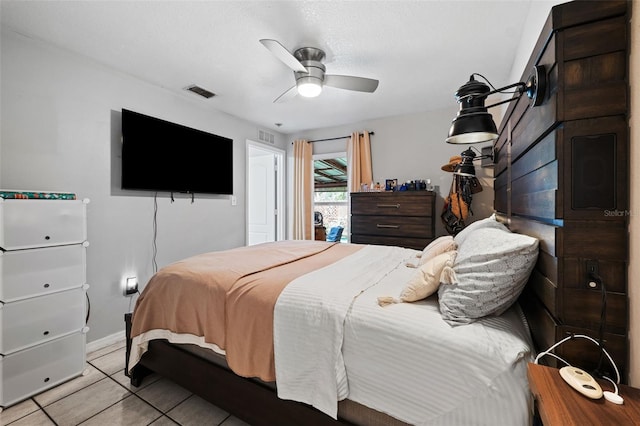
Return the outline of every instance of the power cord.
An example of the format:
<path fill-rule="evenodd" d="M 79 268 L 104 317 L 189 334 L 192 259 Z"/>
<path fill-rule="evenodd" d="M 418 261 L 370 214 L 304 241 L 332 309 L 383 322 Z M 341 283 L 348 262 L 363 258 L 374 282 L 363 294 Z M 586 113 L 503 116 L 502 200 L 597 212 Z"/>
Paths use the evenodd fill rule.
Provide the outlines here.
<path fill-rule="evenodd" d="M 132 303 L 133 297 L 130 297 L 129 300 L 129 308 L 128 312 L 132 312 Z M 140 294 L 140 291 L 138 290 L 136 290 L 136 292 L 139 298 Z"/>
<path fill-rule="evenodd" d="M 566 342 L 575 338 L 581 338 L 586 339 L 596 344 L 600 348 L 602 353 L 606 356 L 613 368 L 616 375 L 616 382 L 614 383 L 620 384 L 620 376 L 619 371 L 615 363 L 609 354 L 600 343 L 591 337 L 587 335 L 577 334 L 571 334 L 571 335 L 561 340 L 553 345 L 545 351 L 542 352 L 537 355 L 534 361 L 535 364 L 538 364 L 541 358 L 547 355 L 551 356 L 561 361 L 569 366 L 570 364 L 565 360 L 552 352 L 555 348 L 561 345 Z M 601 376 L 601 377 L 610 381 L 612 380 L 605 376 Z"/>
<path fill-rule="evenodd" d="M 157 233 L 158 229 L 157 224 L 157 216 L 158 210 L 157 197 L 158 193 L 155 191 L 154 198 L 154 203 L 153 226 L 153 236 L 152 245 L 153 249 L 152 258 L 152 262 L 153 272 L 156 273 L 158 268 L 157 263 Z"/>
<path fill-rule="evenodd" d="M 474 77 L 475 76 L 481 77 L 484 81 L 485 80 L 488 85 L 496 92 L 506 94 L 512 94 L 520 92 L 518 90 L 508 91 L 503 89 L 501 90 L 496 89 L 492 83 L 483 75 L 479 73 L 473 73 Z"/>
<path fill-rule="evenodd" d="M 600 276 L 595 272 L 589 272 L 589 276 L 590 280 L 600 286 L 601 292 L 601 307 L 600 320 L 598 340 L 598 345 L 604 350 L 604 336 L 606 325 L 607 296 L 606 286 L 604 282 Z M 600 356 L 596 370 L 596 373 L 604 377 L 601 371 L 603 359 L 603 353 L 601 350 Z"/>

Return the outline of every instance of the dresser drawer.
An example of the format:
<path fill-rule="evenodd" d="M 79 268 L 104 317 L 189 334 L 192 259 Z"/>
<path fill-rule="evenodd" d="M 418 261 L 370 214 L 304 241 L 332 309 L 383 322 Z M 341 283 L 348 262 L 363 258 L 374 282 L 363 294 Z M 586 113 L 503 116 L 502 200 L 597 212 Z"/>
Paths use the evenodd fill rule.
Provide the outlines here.
<path fill-rule="evenodd" d="M 83 328 L 85 316 L 85 292 L 84 288 L 79 288 L 4 304 L 0 308 L 0 354 L 6 355 L 32 345 L 42 343 Z"/>
<path fill-rule="evenodd" d="M 78 287 L 86 283 L 86 269 L 85 265 L 86 249 L 82 244 L 33 249 L 0 252 L 0 301 L 5 303 L 12 301 Z"/>
<path fill-rule="evenodd" d="M 85 367 L 85 356 L 84 352 L 85 334 L 79 332 L 0 358 L 0 405 L 7 406 L 26 398 L 81 374 Z"/>
<path fill-rule="evenodd" d="M 398 236 L 420 238 L 432 238 L 432 217 L 410 217 L 378 216 L 372 215 L 370 216 L 352 216 L 351 230 L 352 234 L 361 234 L 387 236 Z"/>
<path fill-rule="evenodd" d="M 86 240 L 86 202 L 77 200 L 17 200 L 12 199 L 8 200 L 0 200 L 0 247 L 6 250 L 11 250 L 80 243 Z"/>
<path fill-rule="evenodd" d="M 433 193 L 429 192 L 412 191 L 403 193 L 353 193 L 351 199 L 351 213 L 354 215 L 378 215 L 401 216 L 429 216 L 433 215 L 434 201 Z"/>

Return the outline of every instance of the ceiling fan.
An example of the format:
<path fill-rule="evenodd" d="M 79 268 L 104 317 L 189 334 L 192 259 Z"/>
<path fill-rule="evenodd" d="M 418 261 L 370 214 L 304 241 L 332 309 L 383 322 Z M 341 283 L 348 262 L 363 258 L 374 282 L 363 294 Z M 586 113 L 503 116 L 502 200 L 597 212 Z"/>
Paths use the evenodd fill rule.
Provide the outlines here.
<path fill-rule="evenodd" d="M 325 57 L 325 52 L 320 49 L 311 47 L 305 47 L 298 49 L 292 54 L 278 41 L 270 39 L 261 39 L 260 42 L 277 58 L 294 71 L 296 84 L 275 99 L 273 103 L 282 102 L 292 98 L 297 94 L 307 97 L 315 97 L 321 93 L 323 86 L 329 86 L 342 89 L 372 93 L 378 88 L 378 80 L 354 76 L 325 74 L 326 67 L 321 63 Z"/>

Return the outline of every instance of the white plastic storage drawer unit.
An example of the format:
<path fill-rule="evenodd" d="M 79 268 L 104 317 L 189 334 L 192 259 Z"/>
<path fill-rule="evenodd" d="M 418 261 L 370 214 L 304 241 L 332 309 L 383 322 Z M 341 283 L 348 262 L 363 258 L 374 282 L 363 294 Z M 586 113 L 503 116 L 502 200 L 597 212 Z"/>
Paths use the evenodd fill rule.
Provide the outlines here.
<path fill-rule="evenodd" d="M 80 287 L 86 283 L 86 247 L 89 243 L 34 249 L 30 249 L 0 252 L 0 301 L 5 303 L 26 298 Z"/>
<path fill-rule="evenodd" d="M 36 394 L 80 374 L 85 366 L 85 334 L 79 332 L 20 351 L 4 357 L 0 358 L 0 399 L 5 406 L 18 402 L 28 396 Z"/>
<path fill-rule="evenodd" d="M 86 301 L 86 252 L 87 248 L 86 215 L 88 200 L 50 199 L 0 199 L 0 408 L 20 401 L 82 373 L 85 367 Z"/>
<path fill-rule="evenodd" d="M 73 200 L 31 200 L 12 199 L 8 200 L 0 200 L 0 247 L 5 250 L 10 250 L 80 243 L 86 241 L 86 202 Z"/>
<path fill-rule="evenodd" d="M 85 299 L 85 289 L 78 288 L 48 295 L 25 299 L 12 303 L 5 304 L 0 307 L 0 353 L 5 354 L 17 351 L 75 331 L 80 331 L 84 327 Z"/>

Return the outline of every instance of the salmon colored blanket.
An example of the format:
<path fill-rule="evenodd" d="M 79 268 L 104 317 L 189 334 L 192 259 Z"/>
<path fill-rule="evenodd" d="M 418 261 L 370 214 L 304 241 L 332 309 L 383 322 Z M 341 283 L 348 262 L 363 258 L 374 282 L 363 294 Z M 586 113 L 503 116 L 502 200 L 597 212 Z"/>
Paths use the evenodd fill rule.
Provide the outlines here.
<path fill-rule="evenodd" d="M 257 377 L 266 381 L 275 381 L 273 339 L 273 310 L 278 297 L 283 288 L 297 277 L 328 265 L 359 250 L 363 246 L 312 241 L 282 241 L 199 255 L 180 261 L 163 268 L 151 278 L 138 300 L 133 316 L 131 335 L 135 344 L 146 346 L 145 335 L 152 336 L 156 330 L 166 330 L 172 335 L 188 335 L 201 337 L 203 342 L 216 345 L 226 352 L 227 363 L 236 374 L 246 377 Z"/>

